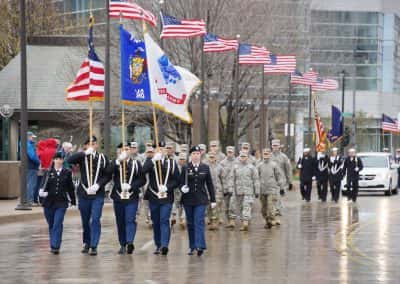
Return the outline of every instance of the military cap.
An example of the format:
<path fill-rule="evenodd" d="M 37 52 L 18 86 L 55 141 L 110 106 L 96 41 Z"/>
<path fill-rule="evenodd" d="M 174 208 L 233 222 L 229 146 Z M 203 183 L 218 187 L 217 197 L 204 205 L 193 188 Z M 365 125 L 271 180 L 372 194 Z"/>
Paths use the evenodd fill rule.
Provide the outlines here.
<path fill-rule="evenodd" d="M 241 151 L 239 155 L 241 157 L 248 157 L 248 153 L 247 153 L 243 151 Z"/>
<path fill-rule="evenodd" d="M 226 149 L 227 152 L 235 152 L 235 147 L 233 146 L 227 146 Z"/>
<path fill-rule="evenodd" d="M 147 141 L 145 145 L 145 146 L 150 147 L 152 147 L 154 143 L 152 142 L 154 141 L 149 140 L 151 141 Z"/>
<path fill-rule="evenodd" d="M 88 137 L 85 142 L 84 145 L 86 145 L 90 143 L 90 137 Z M 92 138 L 92 142 L 97 142 L 97 137 L 93 135 Z"/>
<path fill-rule="evenodd" d="M 310 148 L 304 148 L 303 150 L 304 154 L 306 152 L 310 152 Z"/>
<path fill-rule="evenodd" d="M 347 151 L 350 153 L 355 153 L 356 152 L 355 148 L 351 148 Z"/>
<path fill-rule="evenodd" d="M 280 140 L 278 139 L 274 139 L 271 141 L 271 145 L 274 146 L 280 146 Z"/>
<path fill-rule="evenodd" d="M 263 154 L 267 153 L 271 153 L 271 149 L 267 148 L 264 148 L 263 150 Z"/>
<path fill-rule="evenodd" d="M 160 141 L 158 144 L 159 147 L 164 148 L 166 145 L 167 144 L 163 141 Z"/>
<path fill-rule="evenodd" d="M 54 159 L 64 159 L 64 154 L 61 152 L 56 152 L 53 158 Z"/>
<path fill-rule="evenodd" d="M 242 148 L 250 148 L 250 143 L 246 142 L 243 142 L 242 144 Z"/>
<path fill-rule="evenodd" d="M 218 146 L 219 144 L 218 140 L 212 140 L 214 141 L 210 141 L 210 146 Z"/>
<path fill-rule="evenodd" d="M 214 152 L 209 152 L 208 155 L 209 158 L 215 158 L 216 156 Z"/>
<path fill-rule="evenodd" d="M 338 148 L 336 147 L 332 147 L 334 148 L 331 148 L 332 153 L 333 152 L 338 151 Z"/>
<path fill-rule="evenodd" d="M 167 142 L 166 144 L 166 148 L 174 148 L 175 147 L 175 143 L 173 142 Z"/>
<path fill-rule="evenodd" d="M 200 146 L 196 146 L 198 145 L 194 146 L 190 149 L 189 153 L 192 154 L 194 152 L 200 152 L 201 149 Z"/>
<path fill-rule="evenodd" d="M 150 146 L 152 147 L 146 147 L 145 153 L 146 152 L 147 153 L 154 152 L 154 147 Z"/>
<path fill-rule="evenodd" d="M 133 141 L 128 144 L 131 148 L 137 148 L 138 147 L 138 143 L 134 141 Z"/>

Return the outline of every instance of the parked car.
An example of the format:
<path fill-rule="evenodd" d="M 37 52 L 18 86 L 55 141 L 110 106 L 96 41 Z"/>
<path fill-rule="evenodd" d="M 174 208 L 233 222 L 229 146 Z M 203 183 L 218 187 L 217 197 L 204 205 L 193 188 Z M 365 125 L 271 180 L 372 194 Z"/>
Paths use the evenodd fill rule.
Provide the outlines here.
<path fill-rule="evenodd" d="M 359 192 L 382 192 L 386 195 L 398 194 L 397 182 L 398 180 L 398 170 L 399 165 L 395 163 L 393 157 L 390 153 L 374 152 L 360 152 L 357 156 L 362 160 L 364 168 L 360 173 L 359 186 Z M 346 194 L 346 176 L 342 182 L 342 190 L 343 194 Z"/>

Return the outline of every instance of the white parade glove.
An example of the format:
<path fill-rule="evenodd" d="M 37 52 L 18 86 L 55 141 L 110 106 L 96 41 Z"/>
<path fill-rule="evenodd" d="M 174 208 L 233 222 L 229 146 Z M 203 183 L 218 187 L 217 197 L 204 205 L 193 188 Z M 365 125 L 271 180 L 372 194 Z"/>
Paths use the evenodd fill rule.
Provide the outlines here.
<path fill-rule="evenodd" d="M 298 169 L 301 169 L 302 167 L 302 165 L 298 165 Z"/>
<path fill-rule="evenodd" d="M 181 187 L 182 194 L 183 193 L 185 194 L 188 193 L 190 189 L 189 188 L 187 185 L 185 185 Z"/>
<path fill-rule="evenodd" d="M 71 205 L 69 208 L 73 210 L 75 210 L 77 208 L 76 205 Z"/>
<path fill-rule="evenodd" d="M 90 155 L 94 153 L 94 148 L 92 147 L 90 147 L 86 149 L 84 153 L 86 154 L 84 155 Z"/>
<path fill-rule="evenodd" d="M 124 191 L 129 191 L 131 188 L 130 184 L 126 183 L 124 183 L 121 185 L 121 189 Z"/>
<path fill-rule="evenodd" d="M 156 153 L 155 154 L 152 160 L 155 162 L 158 161 L 162 160 L 162 153 L 158 152 Z"/>
<path fill-rule="evenodd" d="M 39 191 L 38 195 L 43 198 L 46 198 L 48 196 L 48 192 L 45 192 L 43 188 L 40 188 Z"/>
<path fill-rule="evenodd" d="M 121 162 L 127 159 L 128 157 L 128 153 L 125 151 L 121 152 L 121 153 L 118 158 L 118 161 Z"/>
<path fill-rule="evenodd" d="M 355 167 L 355 171 L 358 172 L 359 170 L 359 168 L 357 167 Z"/>
<path fill-rule="evenodd" d="M 167 190 L 167 186 L 163 185 L 161 185 L 160 188 L 160 192 L 167 192 L 168 188 Z"/>
<path fill-rule="evenodd" d="M 101 187 L 97 184 L 95 184 L 91 186 L 91 190 L 96 193 L 99 189 Z"/>
<path fill-rule="evenodd" d="M 217 204 L 216 202 L 212 202 L 211 205 L 211 209 L 212 209 L 216 208 Z"/>
<path fill-rule="evenodd" d="M 92 187 L 89 187 L 86 191 L 88 195 L 95 195 L 96 193 L 96 191 L 92 190 Z"/>
<path fill-rule="evenodd" d="M 313 175 L 312 180 L 315 181 L 316 179 L 315 175 L 314 177 Z"/>

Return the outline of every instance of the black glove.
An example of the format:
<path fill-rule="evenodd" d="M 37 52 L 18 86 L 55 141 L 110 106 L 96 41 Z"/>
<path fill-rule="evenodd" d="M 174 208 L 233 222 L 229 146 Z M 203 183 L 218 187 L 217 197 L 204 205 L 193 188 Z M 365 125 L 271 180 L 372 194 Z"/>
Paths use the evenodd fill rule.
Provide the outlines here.
<path fill-rule="evenodd" d="M 293 189 L 293 185 L 294 184 L 290 183 L 288 189 L 291 190 Z"/>
<path fill-rule="evenodd" d="M 280 190 L 280 195 L 283 196 L 285 195 L 285 190 L 283 189 Z"/>
<path fill-rule="evenodd" d="M 259 194 L 255 194 L 255 198 L 258 199 L 259 198 Z"/>

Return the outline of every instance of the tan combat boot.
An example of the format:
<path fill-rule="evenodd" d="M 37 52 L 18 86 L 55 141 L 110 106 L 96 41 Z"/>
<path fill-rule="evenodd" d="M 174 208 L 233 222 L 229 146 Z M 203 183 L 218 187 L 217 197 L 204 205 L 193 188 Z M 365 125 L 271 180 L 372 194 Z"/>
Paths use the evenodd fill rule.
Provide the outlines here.
<path fill-rule="evenodd" d="M 179 222 L 179 225 L 180 229 L 184 230 L 186 228 L 185 223 L 185 221 L 181 218 Z"/>
<path fill-rule="evenodd" d="M 240 231 L 248 231 L 249 223 L 247 220 L 244 220 L 242 223 L 242 225 L 240 229 Z"/>
<path fill-rule="evenodd" d="M 229 221 L 227 225 L 226 224 L 226 228 L 229 228 L 234 229 L 235 227 L 235 219 L 229 219 Z"/>
<path fill-rule="evenodd" d="M 217 220 L 211 220 L 211 222 L 208 228 L 208 230 L 213 231 L 217 230 L 218 228 L 217 224 Z"/>

